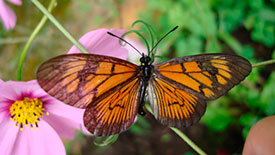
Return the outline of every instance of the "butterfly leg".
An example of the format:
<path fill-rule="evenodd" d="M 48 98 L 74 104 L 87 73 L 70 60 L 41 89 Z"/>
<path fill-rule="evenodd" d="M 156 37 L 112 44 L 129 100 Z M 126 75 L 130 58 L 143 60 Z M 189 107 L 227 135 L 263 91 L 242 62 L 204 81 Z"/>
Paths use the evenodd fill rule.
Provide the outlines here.
<path fill-rule="evenodd" d="M 143 116 L 147 114 L 146 113 L 144 109 L 145 99 L 146 91 L 148 84 L 148 82 L 142 82 L 142 86 L 140 92 L 140 99 L 139 104 L 138 113 Z"/>

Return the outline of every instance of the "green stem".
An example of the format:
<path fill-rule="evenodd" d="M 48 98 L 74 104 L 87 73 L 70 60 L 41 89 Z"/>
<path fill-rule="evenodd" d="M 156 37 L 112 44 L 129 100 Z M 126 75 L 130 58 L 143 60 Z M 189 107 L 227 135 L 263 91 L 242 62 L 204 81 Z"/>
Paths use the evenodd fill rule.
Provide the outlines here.
<path fill-rule="evenodd" d="M 176 133 L 181 138 L 193 149 L 199 154 L 202 155 L 206 155 L 206 153 L 199 147 L 189 138 L 182 132 L 178 129 L 173 127 L 170 127 L 170 129 Z M 151 113 L 152 113 L 152 111 L 149 105 L 150 104 L 145 104 L 146 109 Z"/>
<path fill-rule="evenodd" d="M 52 16 L 42 4 L 37 0 L 31 0 L 40 10 L 44 15 L 48 17 L 51 22 L 64 34 L 67 38 L 68 39 L 83 53 L 89 53 L 78 41 L 74 39 L 70 33 L 57 21 L 54 16 Z"/>
<path fill-rule="evenodd" d="M 21 53 L 19 62 L 17 70 L 17 80 L 20 81 L 22 80 L 21 75 L 23 63 L 25 59 L 27 53 L 32 42 L 37 35 L 45 24 L 47 20 L 47 18 L 48 17 L 44 16 L 43 17 L 35 29 L 32 33 L 23 49 L 22 53 Z M 51 12 L 54 7 L 54 3 L 55 5 L 56 0 L 51 0 L 51 1 L 48 8 L 49 12 L 50 10 Z"/>
<path fill-rule="evenodd" d="M 182 132 L 178 129 L 173 127 L 171 127 L 169 128 L 173 131 L 179 136 L 191 147 L 199 154 L 202 155 L 206 155 L 206 153 L 200 148 L 188 137 Z"/>
<path fill-rule="evenodd" d="M 258 67 L 268 65 L 270 64 L 274 64 L 275 63 L 275 59 L 271 59 L 273 60 L 269 60 L 257 63 L 252 65 L 252 67 Z"/>

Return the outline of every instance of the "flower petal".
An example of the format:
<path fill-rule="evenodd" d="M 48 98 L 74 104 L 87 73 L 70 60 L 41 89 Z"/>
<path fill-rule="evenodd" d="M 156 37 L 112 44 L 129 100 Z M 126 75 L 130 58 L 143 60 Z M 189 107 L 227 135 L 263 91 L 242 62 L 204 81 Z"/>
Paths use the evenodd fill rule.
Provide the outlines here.
<path fill-rule="evenodd" d="M 45 105 L 45 109 L 48 113 L 49 111 L 49 116 L 45 116 L 45 120 L 50 124 L 51 124 L 56 131 L 61 135 L 65 137 L 70 139 L 73 138 L 74 135 L 72 131 L 74 129 L 82 130 L 82 132 L 86 134 L 90 134 L 90 133 L 85 127 L 83 121 L 84 109 L 75 108 L 71 106 L 65 104 L 59 101 L 55 100 L 49 100 Z M 68 126 L 68 129 L 72 130 L 70 131 L 64 131 L 62 126 L 61 124 Z M 52 115 L 55 117 L 54 119 L 50 116 Z"/>
<path fill-rule="evenodd" d="M 47 104 L 45 104 L 45 109 L 51 116 L 51 114 L 55 114 L 57 116 L 65 118 L 71 120 L 73 122 L 77 122 L 78 124 L 75 128 L 79 129 L 79 123 L 80 125 L 83 121 L 83 119 L 84 109 L 75 108 L 71 106 L 65 104 L 57 100 L 50 100 L 52 101 L 47 101 Z"/>
<path fill-rule="evenodd" d="M 39 123 L 39 129 L 32 129 L 28 127 L 26 127 L 23 129 L 24 130 L 19 132 L 18 137 L 14 146 L 13 153 L 13 154 L 18 155 L 26 154 L 31 155 L 38 155 L 36 154 L 43 155 L 52 155 L 56 154 L 61 155 L 65 155 L 65 151 L 64 146 L 60 138 L 51 126 L 44 121 L 42 119 Z"/>
<path fill-rule="evenodd" d="M 2 121 L 6 120 L 4 119 L 9 119 L 10 115 L 9 110 L 10 104 L 6 103 L 0 103 L 1 107 L 0 108 L 0 123 L 2 123 Z"/>
<path fill-rule="evenodd" d="M 47 95 L 40 87 L 35 79 L 31 81 L 25 82 L 20 82 L 8 81 L 1 84 L 0 89 L 0 101 L 7 99 L 15 101 L 16 100 L 20 100 L 22 99 L 21 96 L 33 98 Z"/>
<path fill-rule="evenodd" d="M 0 154 L 11 154 L 14 147 L 15 142 L 17 137 L 17 135 L 19 131 L 19 127 L 15 127 L 15 122 L 14 122 L 9 119 L 4 119 L 0 124 Z"/>
<path fill-rule="evenodd" d="M 47 116 L 43 116 L 43 119 L 50 125 L 51 125 L 58 134 L 59 135 L 66 138 L 71 139 L 73 139 L 75 135 L 75 129 L 80 128 L 80 124 L 79 122 L 75 122 L 67 118 L 62 117 L 54 114 L 53 113 L 49 113 L 51 114 Z"/>
<path fill-rule="evenodd" d="M 124 32 L 124 30 L 108 29 L 99 29 L 97 30 L 91 31 L 87 33 L 79 39 L 79 41 L 90 53 L 104 55 L 115 57 L 123 59 L 126 59 L 128 54 L 127 50 L 119 44 L 119 40 L 118 39 L 107 34 L 107 32 L 110 32 L 119 36 L 121 36 Z M 68 54 L 73 53 L 81 53 L 79 49 L 77 47 L 73 46 L 69 51 Z"/>
<path fill-rule="evenodd" d="M 15 5 L 22 5 L 22 1 L 20 0 L 8 0 L 9 2 L 14 4 Z"/>
<path fill-rule="evenodd" d="M 16 16 L 14 12 L 5 4 L 3 0 L 0 0 L 0 17 L 6 30 L 9 30 L 15 27 L 16 21 Z"/>

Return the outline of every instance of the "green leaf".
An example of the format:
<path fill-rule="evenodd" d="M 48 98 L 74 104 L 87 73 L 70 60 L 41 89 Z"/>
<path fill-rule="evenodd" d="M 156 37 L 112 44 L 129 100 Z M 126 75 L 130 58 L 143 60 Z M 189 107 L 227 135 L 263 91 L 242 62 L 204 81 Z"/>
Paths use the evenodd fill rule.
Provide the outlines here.
<path fill-rule="evenodd" d="M 254 28 L 252 32 L 252 34 L 251 36 L 254 41 L 262 42 L 263 43 L 267 46 L 269 47 L 274 46 L 274 36 L 275 38 L 274 33 L 275 35 L 274 22 L 273 24 L 265 22 L 261 20 L 258 20 L 255 24 Z"/>
<path fill-rule="evenodd" d="M 114 135 L 105 137 L 95 137 L 94 142 L 95 145 L 97 146 L 104 147 L 102 146 L 107 146 L 114 143 L 118 139 L 119 135 L 120 134 L 118 134 Z"/>
<path fill-rule="evenodd" d="M 230 112 L 227 107 L 224 103 L 227 102 L 225 97 L 223 97 L 218 100 L 212 102 L 212 104 L 207 104 L 209 105 L 207 108 L 205 115 L 203 116 L 201 121 L 211 129 L 215 131 L 224 131 L 234 120 Z"/>
<path fill-rule="evenodd" d="M 210 38 L 212 39 L 208 40 L 208 49 L 206 49 L 207 51 L 205 52 L 213 53 L 217 53 L 221 52 L 221 46 L 218 41 L 217 38 Z"/>
<path fill-rule="evenodd" d="M 238 54 L 240 55 L 241 54 L 243 50 L 242 46 L 239 41 L 234 38 L 231 34 L 227 33 L 219 33 L 219 35 L 220 39 L 224 41 L 230 48 Z"/>
<path fill-rule="evenodd" d="M 164 56 L 160 56 L 158 55 L 154 57 L 157 58 L 161 60 L 161 61 L 165 61 L 169 60 L 169 58 Z"/>
<path fill-rule="evenodd" d="M 176 50 L 176 56 L 179 57 L 185 56 L 187 55 L 191 55 L 200 54 L 202 50 L 202 42 L 199 38 L 198 36 L 193 35 L 187 38 L 183 37 L 181 37 L 177 40 L 176 40 L 175 44 Z"/>
<path fill-rule="evenodd" d="M 275 91 L 274 87 L 275 89 L 275 73 L 273 72 L 268 79 L 265 84 L 263 90 L 261 94 L 260 100 L 264 103 L 266 103 L 266 107 L 265 112 L 267 115 L 274 115 L 275 113 L 275 102 L 274 97 Z"/>
<path fill-rule="evenodd" d="M 263 8 L 263 1 L 261 0 L 250 0 L 248 4 L 253 10 L 259 10 Z"/>
<path fill-rule="evenodd" d="M 258 90 L 250 89 L 249 90 L 247 96 L 247 98 L 246 103 L 253 109 L 258 109 L 264 111 L 264 110 L 266 107 L 266 103 L 261 102 L 260 99 L 260 92 Z"/>
<path fill-rule="evenodd" d="M 264 20 L 262 21 L 273 23 L 274 25 L 275 21 L 275 12 L 273 7 L 273 9 L 271 8 L 270 8 L 267 7 L 263 8 L 259 11 L 257 15 L 259 19 Z"/>
<path fill-rule="evenodd" d="M 244 47 L 243 45 L 242 53 L 241 51 L 240 55 L 249 60 L 252 60 L 254 57 L 254 52 L 253 47 L 252 49 L 249 45 L 245 45 Z"/>

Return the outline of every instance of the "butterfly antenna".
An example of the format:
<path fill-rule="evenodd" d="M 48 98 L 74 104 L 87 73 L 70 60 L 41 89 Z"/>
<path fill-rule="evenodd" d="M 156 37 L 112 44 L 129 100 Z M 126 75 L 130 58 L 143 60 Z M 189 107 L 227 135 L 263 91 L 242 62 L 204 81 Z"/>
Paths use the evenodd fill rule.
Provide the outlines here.
<path fill-rule="evenodd" d="M 134 46 L 127 41 L 120 37 L 110 32 L 107 32 L 108 34 L 121 40 L 129 45 L 134 49 L 142 56 L 141 52 L 137 50 Z"/>
<path fill-rule="evenodd" d="M 163 39 L 172 32 L 176 30 L 179 26 L 177 26 L 175 27 L 163 36 L 154 46 L 150 51 L 150 54 L 152 52 Z"/>

